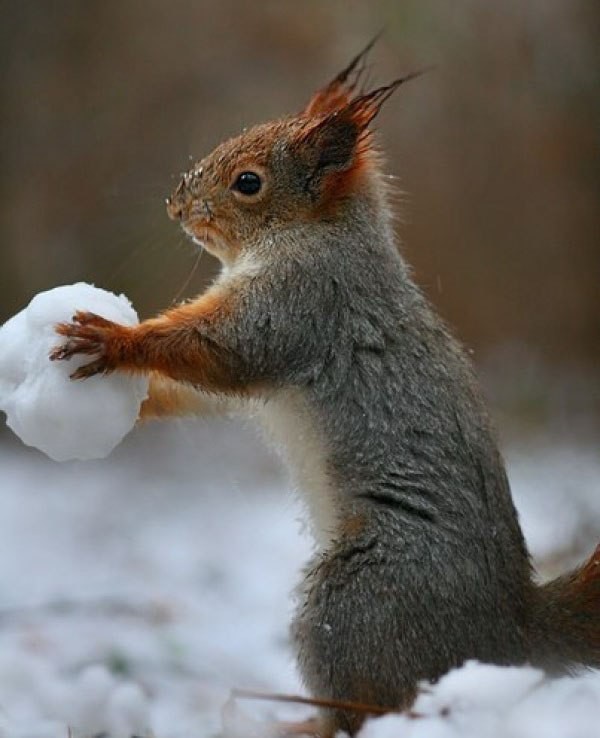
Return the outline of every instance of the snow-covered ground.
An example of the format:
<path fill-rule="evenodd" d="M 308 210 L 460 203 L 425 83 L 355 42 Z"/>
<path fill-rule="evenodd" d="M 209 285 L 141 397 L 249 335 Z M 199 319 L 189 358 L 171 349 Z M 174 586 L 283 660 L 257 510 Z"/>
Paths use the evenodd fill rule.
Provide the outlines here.
<path fill-rule="evenodd" d="M 101 461 L 57 464 L 0 433 L 0 736 L 19 738 L 66 738 L 69 724 L 77 736 L 110 731 L 116 737 L 153 734 L 158 738 L 203 738 L 220 732 L 220 709 L 232 687 L 301 693 L 287 639 L 287 627 L 293 605 L 289 594 L 312 547 L 301 525 L 301 510 L 272 455 L 266 451 L 257 432 L 236 421 L 205 421 L 156 424 L 136 429 L 110 457 Z M 506 671 L 468 665 L 459 676 L 451 675 L 417 703 L 416 710 L 432 717 L 413 720 L 393 716 L 369 722 L 363 738 L 502 736 L 576 738 L 600 735 L 600 675 L 548 684 L 533 670 Z M 509 470 L 531 548 L 552 573 L 589 555 L 600 535 L 600 461 L 593 446 L 542 445 L 509 451 Z M 293 713 L 280 704 L 242 705 L 242 711 L 280 717 Z"/>

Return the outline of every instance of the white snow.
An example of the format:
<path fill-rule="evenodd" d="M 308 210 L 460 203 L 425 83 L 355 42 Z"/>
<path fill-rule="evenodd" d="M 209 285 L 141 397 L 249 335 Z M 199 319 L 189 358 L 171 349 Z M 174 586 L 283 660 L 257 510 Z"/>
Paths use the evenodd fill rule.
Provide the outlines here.
<path fill-rule="evenodd" d="M 313 544 L 301 531 L 301 511 L 274 461 L 253 433 L 235 419 L 150 424 L 131 433 L 107 460 L 56 464 L 0 432 L 0 738 L 67 738 L 67 725 L 75 738 L 108 732 L 116 738 L 138 735 L 159 738 L 207 738 L 221 733 L 221 709 L 232 687 L 302 694 L 287 633 L 293 605 L 290 595 Z M 368 721 L 360 738 L 590 738 L 600 736 L 600 674 L 548 682 L 537 670 L 468 664 L 423 691 L 414 708 L 422 718 L 412 719 L 396 715 Z M 594 442 L 575 448 L 555 441 L 509 451 L 509 471 L 525 532 L 545 570 L 591 554 L 600 533 L 600 463 Z M 238 703 L 237 734 L 264 736 L 260 720 L 297 718 L 312 712 L 276 703 Z"/>
<path fill-rule="evenodd" d="M 529 667 L 504 667 L 468 662 L 462 668 L 451 671 L 436 686 L 423 685 L 424 692 L 416 699 L 411 716 L 391 715 L 369 720 L 360 732 L 358 738 L 540 738 L 597 738 L 600 734 L 600 675 L 589 674 L 578 677 L 555 680 L 546 679 L 543 672 Z"/>
<path fill-rule="evenodd" d="M 0 327 L 0 409 L 6 413 L 8 426 L 28 445 L 38 448 L 56 461 L 106 457 L 132 428 L 138 415 L 140 406 L 147 392 L 147 379 L 115 373 L 108 376 L 98 376 L 82 381 L 71 381 L 68 376 L 79 366 L 91 360 L 90 356 L 74 357 L 70 360 L 51 362 L 48 357 L 51 349 L 60 344 L 62 339 L 54 330 L 55 323 L 69 321 L 77 309 L 90 311 L 127 326 L 138 323 L 137 315 L 127 299 L 85 283 L 58 287 L 36 295 L 27 307 Z"/>

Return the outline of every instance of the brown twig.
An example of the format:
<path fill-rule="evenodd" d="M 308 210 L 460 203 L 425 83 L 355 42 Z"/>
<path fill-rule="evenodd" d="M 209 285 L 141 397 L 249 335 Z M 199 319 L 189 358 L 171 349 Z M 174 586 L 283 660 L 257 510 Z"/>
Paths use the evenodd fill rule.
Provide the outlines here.
<path fill-rule="evenodd" d="M 303 697 L 304 696 L 262 692 L 245 689 L 234 688 L 231 692 L 231 699 L 260 700 L 301 704 L 325 708 L 345 710 L 375 715 L 382 715 L 391 713 L 402 714 L 412 719 L 419 718 L 423 715 L 409 711 L 402 711 L 395 707 L 390 707 L 332 699 Z"/>

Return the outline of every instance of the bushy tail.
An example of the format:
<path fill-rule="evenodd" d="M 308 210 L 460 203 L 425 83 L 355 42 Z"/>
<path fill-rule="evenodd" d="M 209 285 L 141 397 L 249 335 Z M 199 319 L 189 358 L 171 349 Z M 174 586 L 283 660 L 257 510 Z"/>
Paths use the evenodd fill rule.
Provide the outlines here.
<path fill-rule="evenodd" d="M 600 545 L 598 545 L 592 556 L 584 565 L 572 572 L 555 579 L 537 588 L 537 598 L 534 621 L 532 625 L 532 662 L 556 672 L 576 670 L 580 665 L 600 669 Z"/>

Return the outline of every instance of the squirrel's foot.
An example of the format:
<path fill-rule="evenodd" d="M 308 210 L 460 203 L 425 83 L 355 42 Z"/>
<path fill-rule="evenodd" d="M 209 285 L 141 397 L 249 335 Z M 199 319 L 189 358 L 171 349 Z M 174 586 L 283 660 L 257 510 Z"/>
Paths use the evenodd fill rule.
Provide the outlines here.
<path fill-rule="evenodd" d="M 90 312 L 78 311 L 73 317 L 71 323 L 60 323 L 56 325 L 56 332 L 67 339 L 62 345 L 55 348 L 50 354 L 50 361 L 65 360 L 79 354 L 90 355 L 97 355 L 96 359 L 80 367 L 70 375 L 72 379 L 83 379 L 99 374 L 105 374 L 115 369 L 117 365 L 114 356 L 118 353 L 114 350 L 116 341 L 126 332 L 130 329 Z"/>

